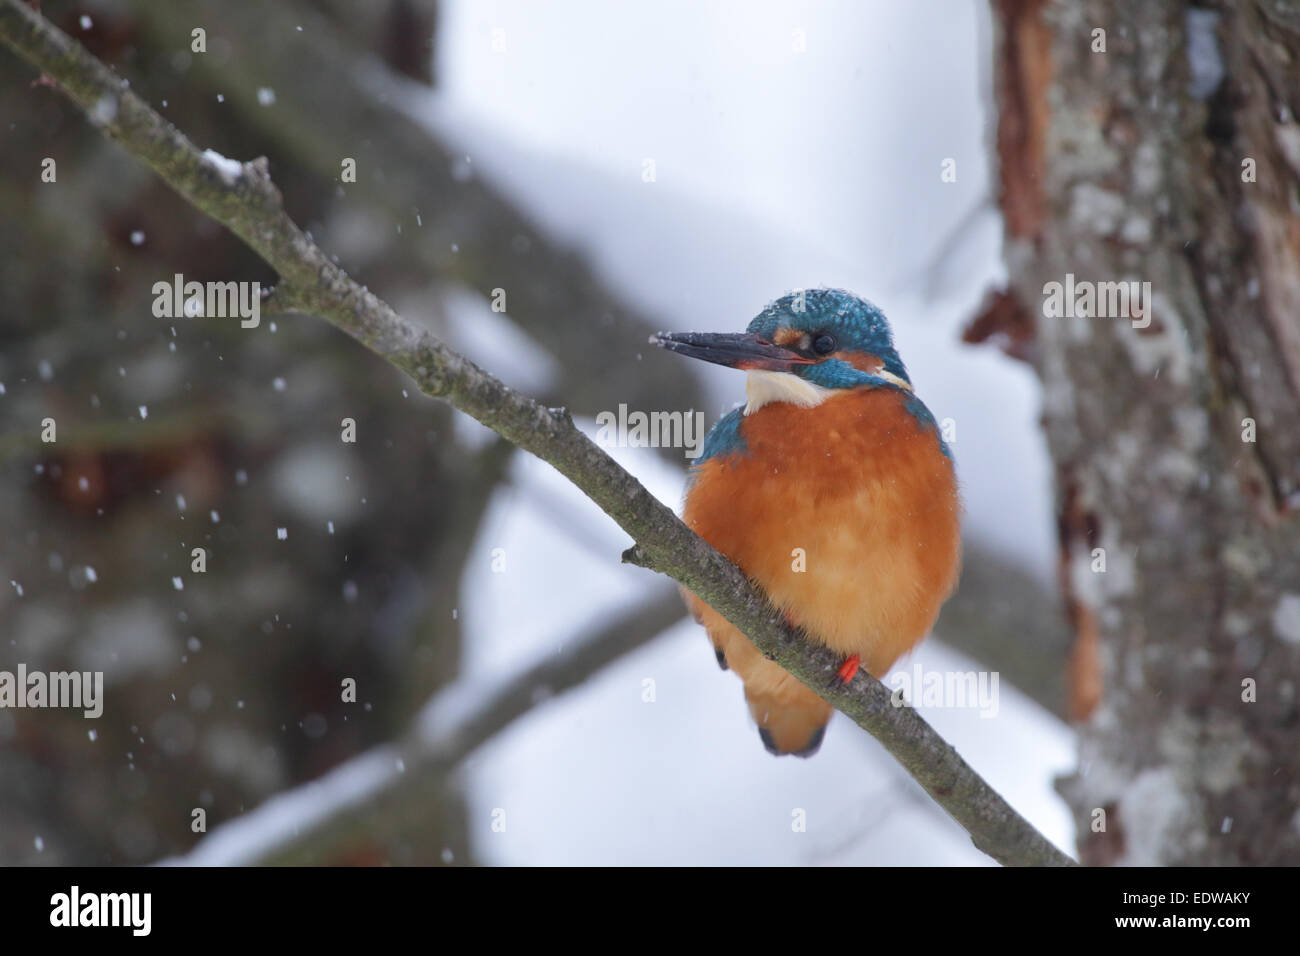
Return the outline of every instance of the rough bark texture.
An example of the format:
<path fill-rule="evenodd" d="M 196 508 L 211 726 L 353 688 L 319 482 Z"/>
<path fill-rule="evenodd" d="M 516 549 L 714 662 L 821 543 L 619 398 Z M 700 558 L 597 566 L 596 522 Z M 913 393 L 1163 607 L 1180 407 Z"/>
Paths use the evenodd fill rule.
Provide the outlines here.
<path fill-rule="evenodd" d="M 1083 862 L 1146 864 L 1275 864 L 1300 862 L 1300 721 L 1296 693 L 1300 667 L 1300 198 L 1300 3 L 1288 0 L 1192 5 L 1179 1 L 1050 3 L 1039 0 L 997 0 L 999 143 L 1011 293 L 1036 321 L 1036 337 L 1026 349 L 1044 380 L 1044 423 L 1056 469 L 1064 584 L 1076 635 L 1071 680 L 1081 735 L 1080 768 L 1060 786 L 1075 813 Z M 1078 280 L 1150 282 L 1151 324 L 1139 330 L 1129 318 L 1048 318 L 1044 285 L 1070 273 Z M 1104 30 L 1105 52 L 1096 51 L 1097 29 Z"/>

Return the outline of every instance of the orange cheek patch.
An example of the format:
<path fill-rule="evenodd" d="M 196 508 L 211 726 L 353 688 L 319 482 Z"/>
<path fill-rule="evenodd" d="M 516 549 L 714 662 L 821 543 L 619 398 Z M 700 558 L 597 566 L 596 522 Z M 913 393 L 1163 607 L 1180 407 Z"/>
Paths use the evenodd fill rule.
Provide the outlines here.
<path fill-rule="evenodd" d="M 879 370 L 883 364 L 879 357 L 868 353 L 857 351 L 839 351 L 830 357 L 841 360 L 859 370 L 864 372 L 873 374 Z"/>
<path fill-rule="evenodd" d="M 782 346 L 788 346 L 799 342 L 803 337 L 803 333 L 792 328 L 781 328 L 774 333 L 773 340 L 774 344 Z"/>

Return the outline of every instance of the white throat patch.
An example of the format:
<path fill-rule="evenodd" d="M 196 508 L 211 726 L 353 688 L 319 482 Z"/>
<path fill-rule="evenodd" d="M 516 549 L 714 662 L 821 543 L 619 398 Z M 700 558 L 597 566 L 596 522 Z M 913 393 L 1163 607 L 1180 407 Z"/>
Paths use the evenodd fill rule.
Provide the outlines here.
<path fill-rule="evenodd" d="M 746 385 L 747 403 L 744 410 L 744 415 L 749 415 L 771 402 L 785 402 L 804 407 L 817 406 L 833 395 L 836 391 L 807 381 L 791 373 L 766 370 L 752 370 L 747 372 Z"/>

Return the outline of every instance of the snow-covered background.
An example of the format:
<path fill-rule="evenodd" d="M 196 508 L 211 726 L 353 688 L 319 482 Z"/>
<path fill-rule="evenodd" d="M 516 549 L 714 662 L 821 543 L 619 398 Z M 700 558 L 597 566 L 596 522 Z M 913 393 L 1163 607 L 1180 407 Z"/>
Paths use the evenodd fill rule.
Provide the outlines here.
<path fill-rule="evenodd" d="M 550 231 L 584 251 L 611 286 L 679 330 L 738 330 L 770 299 L 792 288 L 834 284 L 871 298 L 886 311 L 919 392 L 940 419 L 953 418 L 969 536 L 1046 580 L 1052 557 L 1048 464 L 1038 429 L 1038 389 L 1030 371 L 991 350 L 961 346 L 958 332 L 986 288 L 1000 278 L 998 219 L 990 195 L 987 11 L 977 0 L 608 4 L 590 0 L 547 3 L 448 1 L 438 32 L 441 91 L 412 108 Z M 477 857 L 491 863 L 979 864 L 989 862 L 871 739 L 838 717 L 813 760 L 773 759 L 760 746 L 734 675 L 720 673 L 700 629 L 686 621 L 580 688 L 538 708 L 467 761 L 464 771 Z M 483 525 L 464 583 L 465 668 L 468 679 L 505 678 L 644 592 L 646 572 L 617 565 L 626 538 L 547 466 L 521 455 Z M 1003 683 L 996 719 L 965 710 L 922 711 L 1015 806 L 1061 846 L 1072 850 L 1071 824 L 1050 780 L 1073 763 L 1069 729 Z M 666 502 L 678 504 L 683 476 L 651 453 L 624 449 L 617 456 Z M 519 342 L 505 368 L 500 350 L 476 356 L 521 385 L 545 379 L 546 362 Z M 469 298 L 456 311 L 456 343 L 473 353 L 486 345 L 491 312 Z M 976 668 L 943 646 L 939 635 L 903 664 L 941 670 Z M 713 418 L 742 397 L 739 375 L 709 368 Z M 506 573 L 489 573 L 495 548 L 504 548 Z M 944 160 L 956 160 L 956 182 L 940 179 Z M 489 825 L 496 810 L 507 813 L 504 833 Z M 643 702 L 644 679 L 655 681 L 655 702 Z M 806 833 L 791 827 L 799 810 L 806 811 Z"/>

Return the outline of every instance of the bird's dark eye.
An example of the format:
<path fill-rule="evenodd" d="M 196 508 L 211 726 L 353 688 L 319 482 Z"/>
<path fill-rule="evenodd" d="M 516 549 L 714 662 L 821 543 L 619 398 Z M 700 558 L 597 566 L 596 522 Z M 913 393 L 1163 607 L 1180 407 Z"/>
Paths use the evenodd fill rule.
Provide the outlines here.
<path fill-rule="evenodd" d="M 834 336 L 828 333 L 818 333 L 813 337 L 812 346 L 813 352 L 819 355 L 828 355 L 835 351 L 837 346 Z"/>

